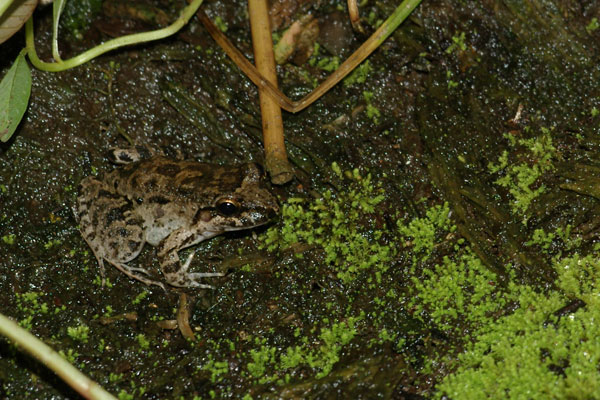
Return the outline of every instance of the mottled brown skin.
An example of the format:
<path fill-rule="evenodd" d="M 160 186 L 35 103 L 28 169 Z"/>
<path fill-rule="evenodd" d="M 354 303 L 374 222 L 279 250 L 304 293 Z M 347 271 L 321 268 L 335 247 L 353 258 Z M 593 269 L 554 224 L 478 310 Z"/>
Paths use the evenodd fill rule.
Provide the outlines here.
<path fill-rule="evenodd" d="M 120 162 L 134 161 L 105 175 L 103 179 L 88 177 L 81 182 L 75 212 L 83 237 L 92 249 L 102 269 L 104 259 L 129 276 L 148 284 L 154 284 L 164 287 L 162 283 L 149 279 L 144 268 L 129 267 L 126 263 L 137 257 L 146 242 L 156 247 L 161 270 L 168 284 L 173 286 L 206 288 L 211 286 L 200 283 L 201 278 L 222 275 L 218 273 L 192 273 L 188 271 L 192 256 L 184 263 L 180 262 L 178 251 L 224 232 L 252 228 L 266 223 L 278 213 L 279 209 L 276 199 L 262 184 L 260 169 L 256 164 L 245 164 L 237 166 L 220 166 L 192 161 L 178 161 L 159 156 L 140 161 L 133 157 L 122 155 Z"/>

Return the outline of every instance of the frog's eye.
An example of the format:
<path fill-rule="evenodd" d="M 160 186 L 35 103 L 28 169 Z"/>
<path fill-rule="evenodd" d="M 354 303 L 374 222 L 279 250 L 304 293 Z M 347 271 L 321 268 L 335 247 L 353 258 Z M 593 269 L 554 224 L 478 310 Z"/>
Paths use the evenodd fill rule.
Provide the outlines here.
<path fill-rule="evenodd" d="M 225 216 L 230 216 L 236 214 L 238 211 L 239 207 L 238 203 L 230 199 L 222 199 L 224 200 L 220 200 L 217 204 L 216 207 L 219 212 Z"/>

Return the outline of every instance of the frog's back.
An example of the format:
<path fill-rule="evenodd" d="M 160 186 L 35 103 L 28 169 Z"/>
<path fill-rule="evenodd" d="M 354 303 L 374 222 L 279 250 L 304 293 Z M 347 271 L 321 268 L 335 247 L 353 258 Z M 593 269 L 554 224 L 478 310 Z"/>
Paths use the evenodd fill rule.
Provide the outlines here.
<path fill-rule="evenodd" d="M 148 159 L 128 164 L 110 173 L 105 180 L 109 186 L 113 187 L 120 194 L 138 202 L 149 201 L 154 203 L 169 202 L 192 202 L 202 205 L 212 204 L 216 198 L 224 193 L 233 192 L 240 187 L 245 175 L 242 170 L 245 166 L 223 166 L 193 161 L 172 160 L 162 156 L 155 156 Z"/>

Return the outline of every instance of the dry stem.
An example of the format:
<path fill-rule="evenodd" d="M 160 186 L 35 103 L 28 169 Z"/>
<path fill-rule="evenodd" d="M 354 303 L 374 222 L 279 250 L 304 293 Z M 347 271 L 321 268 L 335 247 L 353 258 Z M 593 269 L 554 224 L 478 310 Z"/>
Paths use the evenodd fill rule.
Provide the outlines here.
<path fill-rule="evenodd" d="M 259 96 L 262 120 L 263 140 L 265 151 L 265 166 L 271 177 L 271 181 L 276 184 L 283 184 L 292 179 L 293 173 L 287 158 L 284 140 L 281 109 L 275 100 L 263 89 L 259 86 Z M 262 76 L 275 87 L 277 87 L 277 79 L 276 70 L 267 4 L 267 0 L 249 0 L 248 3 L 253 44 L 256 68 Z"/>

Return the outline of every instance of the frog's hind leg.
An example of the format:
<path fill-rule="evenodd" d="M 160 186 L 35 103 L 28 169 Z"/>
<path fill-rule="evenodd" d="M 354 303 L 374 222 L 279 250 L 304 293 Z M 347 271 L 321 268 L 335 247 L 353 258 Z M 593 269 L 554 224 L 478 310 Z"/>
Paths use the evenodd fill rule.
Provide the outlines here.
<path fill-rule="evenodd" d="M 110 220 L 110 226 L 103 235 L 105 252 L 104 259 L 129 277 L 140 281 L 148 285 L 156 285 L 165 289 L 163 284 L 148 278 L 151 274 L 144 268 L 140 267 L 133 267 L 126 264 L 136 258 L 143 248 L 145 241 L 144 233 L 141 220 L 130 207 L 130 202 L 126 201 L 119 207 L 115 206 L 107 212 L 106 217 L 107 224 Z"/>
<path fill-rule="evenodd" d="M 76 217 L 79 221 L 82 235 L 91 248 L 99 263 L 104 283 L 104 271 L 103 260 L 107 261 L 128 276 L 149 285 L 154 284 L 164 289 L 164 284 L 148 279 L 145 275 L 150 275 L 146 269 L 138 267 L 130 267 L 126 263 L 137 257 L 143 248 L 145 241 L 142 220 L 135 212 L 131 201 L 113 192 L 108 191 L 101 182 L 94 178 L 87 178 L 82 183 L 82 191 L 76 209 Z"/>

